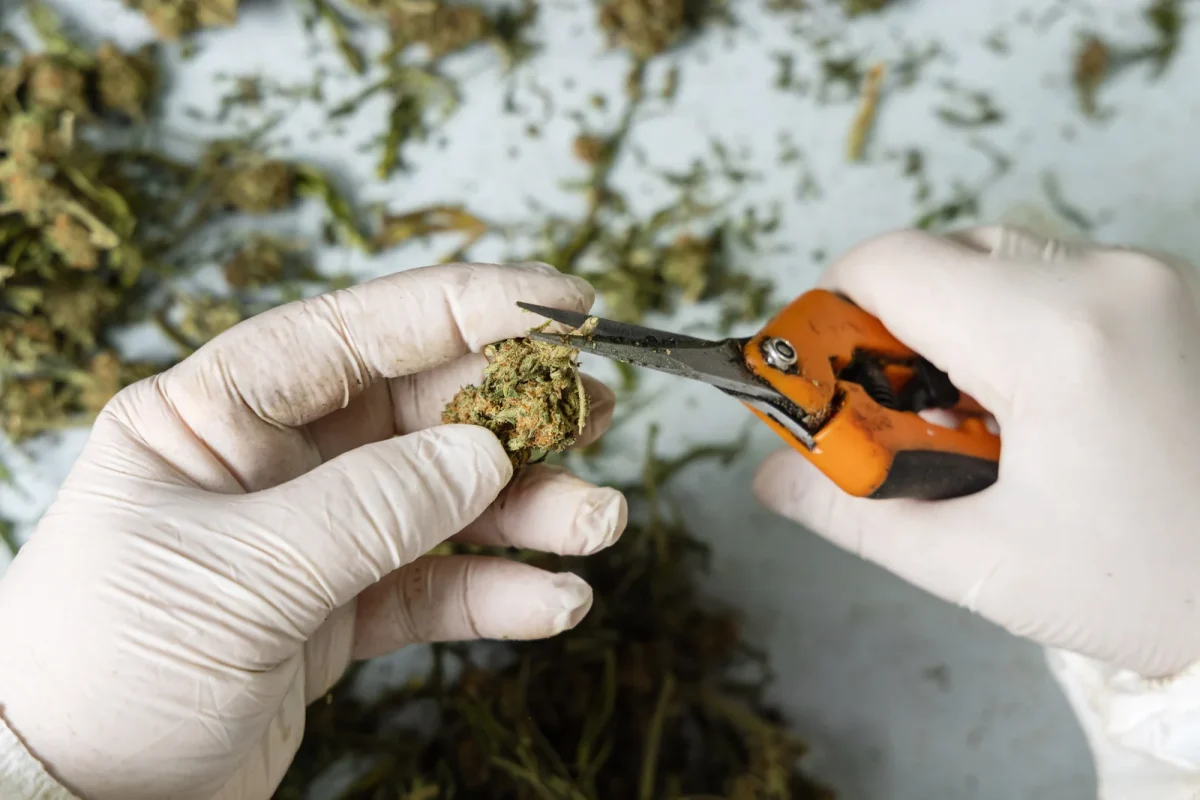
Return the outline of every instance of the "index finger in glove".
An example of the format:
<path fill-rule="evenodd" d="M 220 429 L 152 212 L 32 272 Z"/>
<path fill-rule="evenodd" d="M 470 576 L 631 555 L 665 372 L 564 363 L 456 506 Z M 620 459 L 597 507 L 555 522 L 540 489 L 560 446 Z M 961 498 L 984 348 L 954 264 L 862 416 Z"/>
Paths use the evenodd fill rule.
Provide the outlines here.
<path fill-rule="evenodd" d="M 595 293 L 585 281 L 541 264 L 516 265 L 452 264 L 410 270 L 310 299 L 280 306 L 237 325 L 161 376 L 160 390 L 193 431 L 248 491 L 280 483 L 316 466 L 322 460 L 310 437 L 296 430 L 343 407 L 378 381 L 421 372 L 483 348 L 487 343 L 522 334 L 542 320 L 515 306 L 521 300 L 579 311 L 590 309 Z"/>

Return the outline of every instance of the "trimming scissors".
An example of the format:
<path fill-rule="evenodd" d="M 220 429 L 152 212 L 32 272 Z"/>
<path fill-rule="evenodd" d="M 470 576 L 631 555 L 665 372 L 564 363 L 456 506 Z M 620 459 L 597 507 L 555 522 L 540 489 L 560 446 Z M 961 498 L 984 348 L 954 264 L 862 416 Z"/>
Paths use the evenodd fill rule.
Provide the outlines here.
<path fill-rule="evenodd" d="M 738 399 L 846 492 L 859 497 L 940 499 L 964 496 L 983 490 L 997 480 L 1001 438 L 987 429 L 985 409 L 953 385 L 946 374 L 893 337 L 880 321 L 843 296 L 822 289 L 803 293 L 752 337 L 713 341 L 604 319 L 586 314 L 523 303 L 518 306 L 578 331 L 590 319 L 594 326 L 584 335 L 562 335 L 541 330 L 529 334 L 539 340 L 563 344 L 615 360 L 707 383 Z M 955 411 L 956 427 L 934 424 L 917 413 L 930 408 Z"/>

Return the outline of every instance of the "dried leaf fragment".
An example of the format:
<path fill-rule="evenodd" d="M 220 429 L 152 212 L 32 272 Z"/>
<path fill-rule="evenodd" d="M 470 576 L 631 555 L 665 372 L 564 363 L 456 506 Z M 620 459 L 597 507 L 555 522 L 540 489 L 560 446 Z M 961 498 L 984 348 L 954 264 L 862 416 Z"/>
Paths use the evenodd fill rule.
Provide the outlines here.
<path fill-rule="evenodd" d="M 1089 36 L 1082 43 L 1075 59 L 1073 81 L 1079 100 L 1081 109 L 1087 116 L 1095 116 L 1097 112 L 1096 94 L 1099 87 L 1108 75 L 1110 58 L 1109 46 L 1102 40 L 1094 36 Z"/>
<path fill-rule="evenodd" d="M 146 117 L 146 107 L 156 79 L 156 71 L 149 48 L 133 54 L 126 54 L 107 41 L 99 47 L 96 54 L 97 86 L 100 102 L 104 107 L 121 112 L 136 122 L 144 122 Z"/>
<path fill-rule="evenodd" d="M 889 0 L 843 0 L 843 6 L 846 13 L 852 17 L 872 13 L 877 13 L 883 10 L 888 4 Z"/>
<path fill-rule="evenodd" d="M 862 94 L 859 110 L 852 126 L 848 144 L 848 156 L 850 161 L 861 161 L 868 135 L 876 114 L 885 69 L 883 64 L 876 64 L 869 70 L 863 83 Z"/>

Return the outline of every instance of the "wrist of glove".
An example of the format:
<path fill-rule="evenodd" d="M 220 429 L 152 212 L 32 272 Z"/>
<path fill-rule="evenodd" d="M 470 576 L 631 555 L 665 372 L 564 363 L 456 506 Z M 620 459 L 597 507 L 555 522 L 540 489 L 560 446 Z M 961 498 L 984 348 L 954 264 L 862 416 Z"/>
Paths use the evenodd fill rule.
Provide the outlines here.
<path fill-rule="evenodd" d="M 1099 796 L 1105 800 L 1192 800 L 1200 795 L 1200 665 L 1194 665 L 1172 677 L 1150 679 L 1069 651 L 1048 649 L 1046 655 L 1051 674 L 1056 678 L 1079 721 L 1096 761 Z"/>

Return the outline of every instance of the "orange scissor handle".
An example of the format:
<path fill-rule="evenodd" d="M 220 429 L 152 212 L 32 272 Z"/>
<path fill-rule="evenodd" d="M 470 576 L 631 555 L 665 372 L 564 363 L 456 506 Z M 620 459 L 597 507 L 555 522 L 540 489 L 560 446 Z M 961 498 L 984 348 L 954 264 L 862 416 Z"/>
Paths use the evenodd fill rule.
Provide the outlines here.
<path fill-rule="evenodd" d="M 881 322 L 842 296 L 823 290 L 812 290 L 798 297 L 746 344 L 746 366 L 804 411 L 815 446 L 811 448 L 780 424 L 753 408 L 754 412 L 845 491 L 855 496 L 879 498 L 907 497 L 929 499 L 956 497 L 982 490 L 997 479 L 1001 439 L 986 428 L 983 408 L 973 399 L 958 392 L 951 408 L 961 420 L 957 427 L 940 426 L 893 402 L 918 375 L 923 359 L 889 333 Z M 784 369 L 768 362 L 763 343 L 784 339 L 795 353 L 795 365 Z M 865 363 L 871 366 L 872 381 L 856 381 L 851 374 Z"/>

